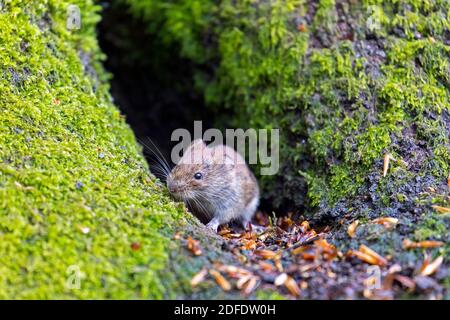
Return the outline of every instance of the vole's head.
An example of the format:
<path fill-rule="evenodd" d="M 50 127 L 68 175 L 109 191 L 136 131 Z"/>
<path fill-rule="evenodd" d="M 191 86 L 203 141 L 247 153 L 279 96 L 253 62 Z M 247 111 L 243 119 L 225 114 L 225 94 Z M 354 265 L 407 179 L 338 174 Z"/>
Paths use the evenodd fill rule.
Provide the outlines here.
<path fill-rule="evenodd" d="M 202 140 L 194 140 L 187 149 L 178 163 L 171 171 L 167 179 L 167 187 L 172 196 L 178 200 L 187 201 L 193 198 L 197 198 L 209 188 L 216 183 L 217 178 L 216 171 L 217 167 L 213 163 L 213 159 L 211 151 Z"/>

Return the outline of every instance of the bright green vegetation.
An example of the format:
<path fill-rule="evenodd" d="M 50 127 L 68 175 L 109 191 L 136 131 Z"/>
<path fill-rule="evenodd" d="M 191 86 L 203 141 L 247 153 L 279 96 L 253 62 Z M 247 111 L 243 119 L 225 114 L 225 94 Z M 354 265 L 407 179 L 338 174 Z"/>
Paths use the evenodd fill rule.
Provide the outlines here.
<path fill-rule="evenodd" d="M 108 92 L 107 77 L 99 63 L 103 58 L 98 47 L 94 28 L 99 19 L 99 8 L 90 1 L 25 1 L 0 1 L 0 288 L 0 298 L 155 298 L 172 297 L 176 276 L 166 272 L 169 261 L 169 248 L 174 229 L 183 218 L 184 209 L 173 204 L 150 175 L 132 132 L 112 102 Z M 66 11 L 68 3 L 79 5 L 82 15 L 82 30 L 66 30 Z M 73 277 L 78 268 L 81 273 L 80 289 L 71 289 L 70 284 L 77 285 Z M 132 243 L 140 244 L 133 250 Z"/>
<path fill-rule="evenodd" d="M 287 298 L 285 297 L 279 293 L 273 290 L 267 290 L 265 291 L 258 291 L 256 295 L 257 299 L 262 300 L 284 300 Z"/>

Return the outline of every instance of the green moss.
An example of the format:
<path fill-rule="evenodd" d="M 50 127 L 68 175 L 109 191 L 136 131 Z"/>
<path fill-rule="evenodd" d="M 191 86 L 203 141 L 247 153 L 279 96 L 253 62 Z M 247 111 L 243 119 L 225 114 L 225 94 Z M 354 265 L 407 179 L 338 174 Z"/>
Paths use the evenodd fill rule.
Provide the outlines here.
<path fill-rule="evenodd" d="M 276 291 L 272 290 L 258 290 L 256 293 L 256 298 L 260 300 L 286 300 L 286 297 L 285 297 Z"/>
<path fill-rule="evenodd" d="M 0 105 L 0 252 L 0 298 L 153 298 L 174 297 L 175 293 L 166 289 L 176 280 L 163 273 L 169 262 L 168 249 L 173 229 L 183 217 L 183 208 L 175 206 L 165 195 L 163 190 L 150 175 L 132 132 L 112 102 L 108 92 L 107 77 L 100 64 L 103 57 L 98 48 L 94 30 L 100 8 L 91 1 L 14 1 L 0 1 L 0 90 L 2 94 Z M 66 26 L 67 4 L 78 4 L 82 15 L 82 30 L 67 31 Z M 80 271 L 80 289 L 73 289 L 67 285 L 76 271 Z M 131 250 L 131 244 L 137 242 L 141 247 L 138 251 Z"/>
<path fill-rule="evenodd" d="M 436 214 L 431 214 L 426 216 L 416 229 L 414 233 L 414 237 L 419 241 L 426 240 L 434 238 L 441 240 L 445 240 L 445 236 L 447 228 L 444 222 L 443 217 L 441 217 Z"/>

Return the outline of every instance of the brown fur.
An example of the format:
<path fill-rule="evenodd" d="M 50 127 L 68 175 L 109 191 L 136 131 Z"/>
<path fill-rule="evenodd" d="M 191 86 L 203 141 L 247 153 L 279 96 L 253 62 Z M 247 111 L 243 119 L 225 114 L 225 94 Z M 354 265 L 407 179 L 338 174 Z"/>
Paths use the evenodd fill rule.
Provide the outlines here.
<path fill-rule="evenodd" d="M 186 151 L 180 161 L 172 170 L 167 179 L 167 184 L 169 191 L 176 199 L 184 201 L 195 215 L 205 223 L 209 221 L 208 226 L 216 230 L 219 224 L 227 223 L 234 219 L 246 224 L 251 220 L 259 201 L 259 191 L 257 180 L 247 166 L 243 158 L 231 148 L 223 145 L 214 147 L 207 147 L 202 140 L 195 140 Z M 196 173 L 200 173 L 203 178 L 199 179 L 194 178 Z"/>

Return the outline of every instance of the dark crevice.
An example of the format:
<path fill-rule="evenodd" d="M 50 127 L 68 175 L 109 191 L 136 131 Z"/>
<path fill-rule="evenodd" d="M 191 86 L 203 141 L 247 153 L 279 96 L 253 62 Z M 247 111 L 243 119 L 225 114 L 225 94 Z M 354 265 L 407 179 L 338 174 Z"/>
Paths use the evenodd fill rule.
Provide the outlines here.
<path fill-rule="evenodd" d="M 148 142 L 148 137 L 155 143 L 167 159 L 170 160 L 170 150 L 177 142 L 171 142 L 171 133 L 178 128 L 184 128 L 192 132 L 194 120 L 202 120 L 204 130 L 210 126 L 208 113 L 203 102 L 202 94 L 195 90 L 193 80 L 194 66 L 190 61 L 180 58 L 178 46 L 165 44 L 156 36 L 149 33 L 144 23 L 131 16 L 126 6 L 117 4 L 103 4 L 102 21 L 98 29 L 100 45 L 107 58 L 104 64 L 106 69 L 112 74 L 111 85 L 111 93 L 117 105 L 134 131 L 139 141 Z"/>

